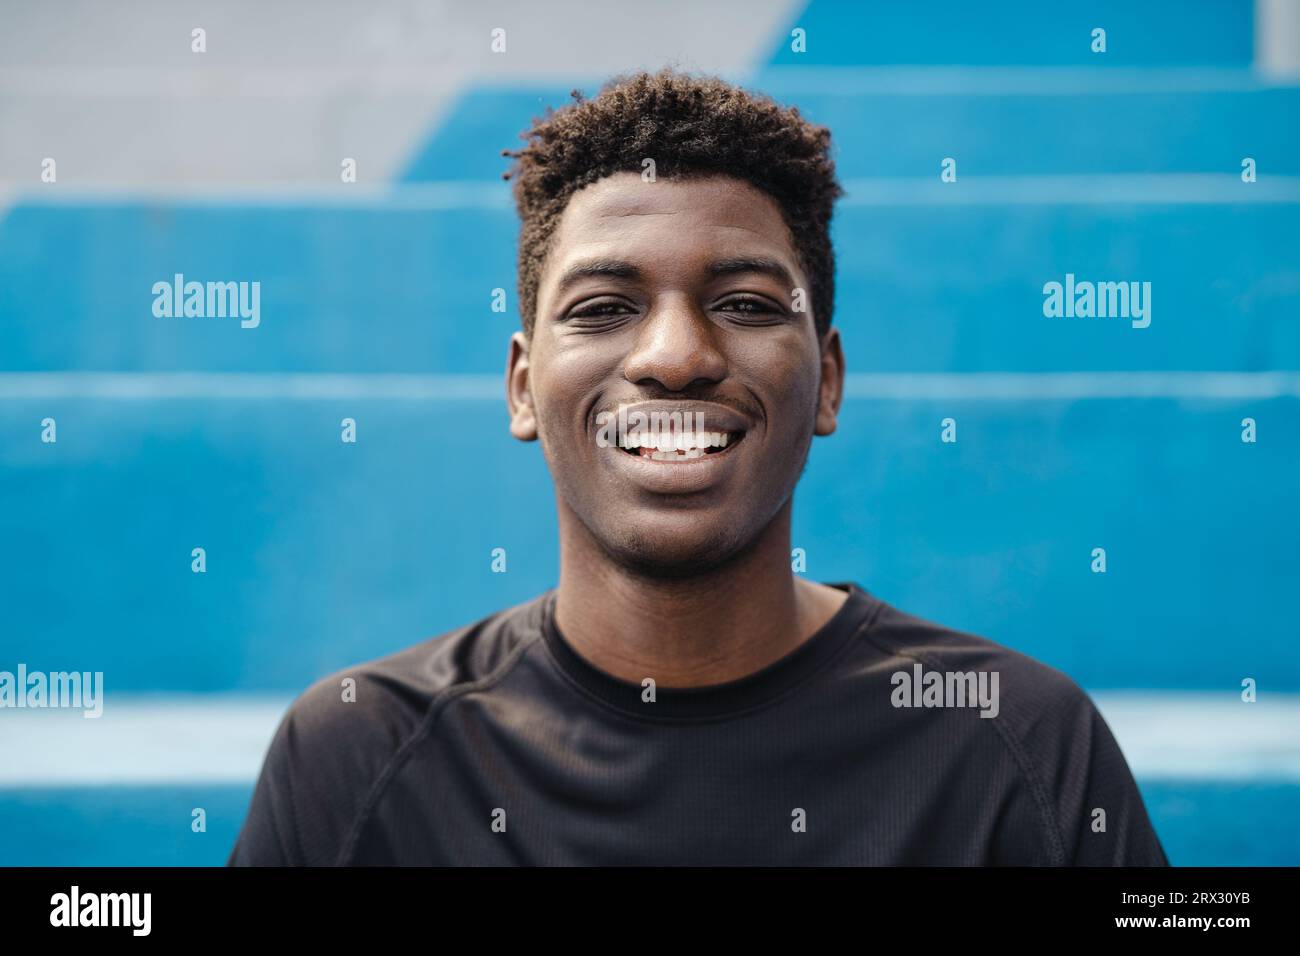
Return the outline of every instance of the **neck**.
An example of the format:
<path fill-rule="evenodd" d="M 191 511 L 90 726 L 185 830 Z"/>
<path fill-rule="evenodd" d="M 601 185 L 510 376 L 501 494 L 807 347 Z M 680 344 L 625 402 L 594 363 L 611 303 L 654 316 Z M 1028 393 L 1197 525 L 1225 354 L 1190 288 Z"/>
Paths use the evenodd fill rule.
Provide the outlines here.
<path fill-rule="evenodd" d="M 575 514 L 560 501 L 561 570 L 555 609 L 556 623 L 569 645 L 592 665 L 616 677 L 635 683 L 652 676 L 660 687 L 697 687 L 740 679 L 784 657 L 824 625 L 847 599 L 846 593 L 796 577 L 790 567 L 791 502 L 787 502 L 753 544 L 725 564 L 686 579 L 650 578 L 618 565 L 607 557 Z"/>

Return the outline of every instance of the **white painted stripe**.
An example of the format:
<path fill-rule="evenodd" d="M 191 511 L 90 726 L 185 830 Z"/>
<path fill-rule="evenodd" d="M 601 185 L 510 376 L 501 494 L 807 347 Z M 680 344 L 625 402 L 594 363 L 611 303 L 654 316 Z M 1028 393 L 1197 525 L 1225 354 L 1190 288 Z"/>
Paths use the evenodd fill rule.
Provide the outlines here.
<path fill-rule="evenodd" d="M 133 401 L 188 399 L 302 400 L 499 401 L 505 396 L 504 376 L 491 374 L 128 372 L 0 372 L 0 400 L 20 401 L 62 399 Z M 846 376 L 846 399 L 921 401 L 931 400 L 1008 401 L 1108 399 L 1247 400 L 1300 397 L 1300 371 L 1222 372 L 1160 371 L 1087 372 L 854 373 Z"/>
<path fill-rule="evenodd" d="M 123 65 L 108 67 L 85 67 L 67 64 L 44 66 L 0 67 L 0 98 L 42 99 L 48 101 L 87 99 L 94 100 L 117 99 L 141 100 L 155 110 L 168 100 L 185 99 L 207 100 L 216 97 L 245 97 L 255 100 L 279 99 L 338 100 L 347 96 L 444 95 L 464 84 L 468 70 L 461 64 L 387 64 L 380 62 L 356 65 L 336 63 L 322 66 L 260 66 L 255 64 L 176 66 Z"/>
<path fill-rule="evenodd" d="M 305 400 L 362 399 L 427 401 L 448 400 L 503 400 L 505 395 L 505 375 L 427 375 L 392 373 L 358 374 L 307 373 L 209 373 L 199 372 L 165 373 L 38 372 L 34 373 L 0 373 L 0 399 L 73 399 L 118 400 L 202 399 Z"/>
<path fill-rule="evenodd" d="M 0 197 L 12 206 L 21 205 L 36 206 L 111 207 L 164 204 L 182 208 L 233 207 L 302 209 L 309 208 L 352 208 L 368 210 L 423 211 L 513 209 L 509 183 L 484 179 L 371 185 L 359 183 L 275 183 L 180 185 L 164 182 L 154 186 L 127 185 L 82 187 L 65 184 L 0 183 Z"/>
<path fill-rule="evenodd" d="M 1135 775 L 1141 779 L 1264 780 L 1300 782 L 1300 695 L 1262 692 L 1255 703 L 1244 703 L 1236 692 L 1214 693 L 1168 693 L 1135 691 L 1094 693 L 1092 697 L 1113 732 Z"/>
<path fill-rule="evenodd" d="M 0 787 L 186 783 L 190 782 L 247 783 L 255 779 L 263 754 L 290 700 L 281 696 L 199 695 L 116 697 L 107 695 L 100 718 L 87 718 L 77 709 L 0 709 Z"/>
<path fill-rule="evenodd" d="M 963 176 L 953 183 L 942 183 L 936 174 L 929 178 L 861 178 L 844 180 L 844 206 L 1013 205 L 1131 205 L 1300 203 L 1300 176 L 1270 176 L 1245 184 L 1237 173 L 1201 173 Z"/>
<path fill-rule="evenodd" d="M 599 88 L 611 75 L 540 57 L 529 65 L 511 56 L 489 73 L 476 74 L 468 62 L 332 64 L 275 66 L 206 64 L 202 66 L 122 65 L 88 67 L 70 63 L 0 67 L 0 96 L 169 99 L 211 97 L 215 89 L 225 96 L 320 98 L 345 88 L 348 92 L 421 95 L 437 88 L 469 82 L 485 88 L 504 88 L 517 92 Z M 1238 67 L 1134 68 L 906 66 L 772 66 L 755 69 L 742 63 L 747 58 L 733 55 L 731 64 L 715 64 L 709 71 L 778 98 L 813 95 L 914 95 L 1021 96 L 1181 94 L 1242 92 L 1298 87 L 1295 75 L 1272 75 Z M 718 48 L 709 48 L 710 58 L 716 61 Z M 614 71 L 627 66 L 610 64 Z"/>
<path fill-rule="evenodd" d="M 778 99 L 803 95 L 1024 96 L 1182 94 L 1234 92 L 1251 92 L 1273 88 L 1299 88 L 1297 78 L 1261 75 L 1249 69 L 1228 67 L 1152 68 L 878 66 L 789 66 L 766 67 L 754 76 L 754 86 Z"/>
<path fill-rule="evenodd" d="M 897 177 L 850 178 L 841 182 L 846 192 L 840 204 L 851 207 L 962 205 L 1132 205 L 1300 203 L 1300 176 L 1262 175 L 1256 183 L 1243 183 L 1236 173 L 1189 173 L 1115 174 L 1086 174 L 986 176 L 962 175 L 956 183 L 943 183 L 936 176 L 925 178 Z M 291 209 L 330 208 L 405 211 L 485 210 L 510 211 L 513 202 L 508 182 L 483 179 L 375 185 L 302 183 L 229 184 L 183 187 L 174 184 L 78 187 L 74 185 L 0 182 L 0 211 L 9 206 L 111 207 L 162 204 L 186 208 L 217 207 Z"/>
<path fill-rule="evenodd" d="M 1107 399 L 1249 400 L 1300 396 L 1300 371 L 1223 372 L 1173 371 L 1102 371 L 1098 372 L 984 372 L 958 373 L 863 373 L 846 375 L 846 398 L 894 400 L 993 400 L 1016 401 Z"/>
<path fill-rule="evenodd" d="M 269 742 L 291 699 L 279 696 L 187 695 L 171 696 L 108 697 L 101 718 L 87 719 L 77 710 L 0 710 L 0 788 L 215 782 L 251 784 L 255 780 Z M 1265 781 L 1300 783 L 1300 695 L 1263 694 L 1257 704 L 1244 704 L 1233 694 L 1146 692 L 1096 692 L 1092 697 L 1116 737 L 1135 775 L 1142 780 Z"/>

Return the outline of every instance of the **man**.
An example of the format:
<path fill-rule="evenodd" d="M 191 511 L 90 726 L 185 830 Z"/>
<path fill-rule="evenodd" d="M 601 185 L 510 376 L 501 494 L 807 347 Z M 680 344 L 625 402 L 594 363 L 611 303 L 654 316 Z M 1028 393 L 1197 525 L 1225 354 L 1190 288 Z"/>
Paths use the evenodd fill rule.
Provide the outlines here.
<path fill-rule="evenodd" d="M 838 333 L 831 325 L 834 270 L 829 228 L 837 186 L 826 131 L 769 101 L 714 80 L 666 72 L 622 78 L 535 123 L 511 173 L 522 225 L 519 255 L 522 330 L 510 342 L 506 381 L 513 436 L 540 443 L 557 491 L 561 575 L 556 589 L 443 636 L 319 681 L 294 702 L 272 743 L 230 864 L 897 864 L 1168 865 L 1115 739 L 1085 693 L 1065 675 L 1007 648 L 909 616 L 853 584 L 816 584 L 791 572 L 791 499 L 814 437 L 833 433 L 846 369 Z M 340 691 L 345 677 L 356 678 L 355 701 Z"/>

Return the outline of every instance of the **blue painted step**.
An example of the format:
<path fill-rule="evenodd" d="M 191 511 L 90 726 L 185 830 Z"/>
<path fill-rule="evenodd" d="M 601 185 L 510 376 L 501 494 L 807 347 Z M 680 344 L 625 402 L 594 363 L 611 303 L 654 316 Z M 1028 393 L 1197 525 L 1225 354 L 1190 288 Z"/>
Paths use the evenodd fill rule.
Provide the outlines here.
<path fill-rule="evenodd" d="M 22 206 L 0 223 L 0 369 L 442 372 L 501 373 L 517 314 L 491 312 L 492 289 L 504 288 L 515 303 L 514 218 L 509 209 L 439 211 L 113 205 L 92 207 Z M 845 206 L 833 224 L 838 257 L 837 323 L 845 332 L 852 371 L 925 371 L 1123 369 L 1263 369 L 1300 367 L 1300 203 L 1214 205 L 995 205 Z M 1043 284 L 1064 281 L 1068 272 L 1081 281 L 1135 281 L 1152 283 L 1151 327 L 1133 330 L 1130 320 L 1045 318 Z M 261 325 L 245 330 L 235 318 L 157 318 L 152 287 L 179 272 L 198 281 L 260 281 Z"/>
<path fill-rule="evenodd" d="M 1285 121 L 1300 114 L 1300 86 L 1254 87 L 1247 74 L 1152 78 L 1150 90 L 1137 75 L 1120 90 L 1102 76 L 1091 90 L 1085 76 L 1056 77 L 1041 75 L 999 78 L 927 76 L 889 77 L 782 67 L 765 72 L 744 83 L 830 128 L 840 177 L 938 177 L 941 158 L 956 157 L 960 176 L 1240 172 L 1242 157 L 1255 157 L 1261 175 L 1300 174 L 1300 123 Z M 402 176 L 406 181 L 497 180 L 510 164 L 499 152 L 520 146 L 519 133 L 548 107 L 569 103 L 569 86 L 530 89 L 478 88 L 465 93 L 413 158 Z M 1001 92 L 977 92 L 981 83 Z"/>
<path fill-rule="evenodd" d="M 503 405 L 495 402 L 273 401 L 0 402 L 0 660 L 43 670 L 103 670 L 107 688 L 119 690 L 297 690 L 326 672 L 403 647 L 539 593 L 556 580 L 554 496 L 538 447 L 510 439 Z M 1265 401 L 847 401 L 837 434 L 817 442 L 796 499 L 794 545 L 806 549 L 810 578 L 855 581 L 905 610 L 987 637 L 1042 658 L 1091 688 L 1223 689 L 1253 675 L 1264 688 L 1300 690 L 1300 642 L 1295 641 L 1294 584 L 1300 577 L 1293 452 L 1300 441 L 1300 399 Z M 1239 421 L 1248 414 L 1259 422 L 1259 443 L 1241 443 Z M 358 444 L 341 443 L 338 424 L 345 415 L 357 419 Z M 58 418 L 58 444 L 39 443 L 40 419 Z M 509 573 L 491 574 L 489 557 L 495 547 L 507 548 Z M 957 419 L 958 443 L 939 442 L 940 421 Z M 193 547 L 207 548 L 207 574 L 189 570 Z M 1107 574 L 1089 571 L 1094 547 L 1107 548 Z"/>
<path fill-rule="evenodd" d="M 923 6 L 887 0 L 863 3 L 852 0 L 814 0 L 795 16 L 774 44 L 774 63 L 837 64 L 1079 65 L 1092 67 L 1190 65 L 1248 65 L 1253 53 L 1253 4 L 1200 0 L 1145 0 L 1141 4 L 1120 0 L 1059 0 L 1050 4 L 1029 0 L 1009 0 L 992 5 L 950 0 L 932 0 Z M 807 32 L 806 52 L 793 53 L 788 30 L 798 26 Z M 1093 29 L 1099 26 L 1107 31 L 1106 53 L 1091 53 Z"/>

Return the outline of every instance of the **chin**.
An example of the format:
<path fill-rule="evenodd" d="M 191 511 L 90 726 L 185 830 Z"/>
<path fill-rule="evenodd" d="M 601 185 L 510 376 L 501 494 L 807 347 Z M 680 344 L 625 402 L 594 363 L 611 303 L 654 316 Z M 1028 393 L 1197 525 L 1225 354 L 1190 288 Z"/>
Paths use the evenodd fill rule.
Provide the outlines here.
<path fill-rule="evenodd" d="M 640 576 L 670 580 L 684 579 L 705 575 L 725 565 L 745 551 L 755 535 L 748 540 L 731 529 L 723 529 L 710 533 L 710 529 L 701 528 L 698 520 L 682 516 L 681 521 L 687 527 L 680 533 L 673 533 L 671 527 L 661 527 L 648 533 L 637 531 L 612 535 L 596 535 L 603 549 L 613 562 Z M 671 517 L 664 516 L 652 519 L 669 526 L 675 523 Z"/>

